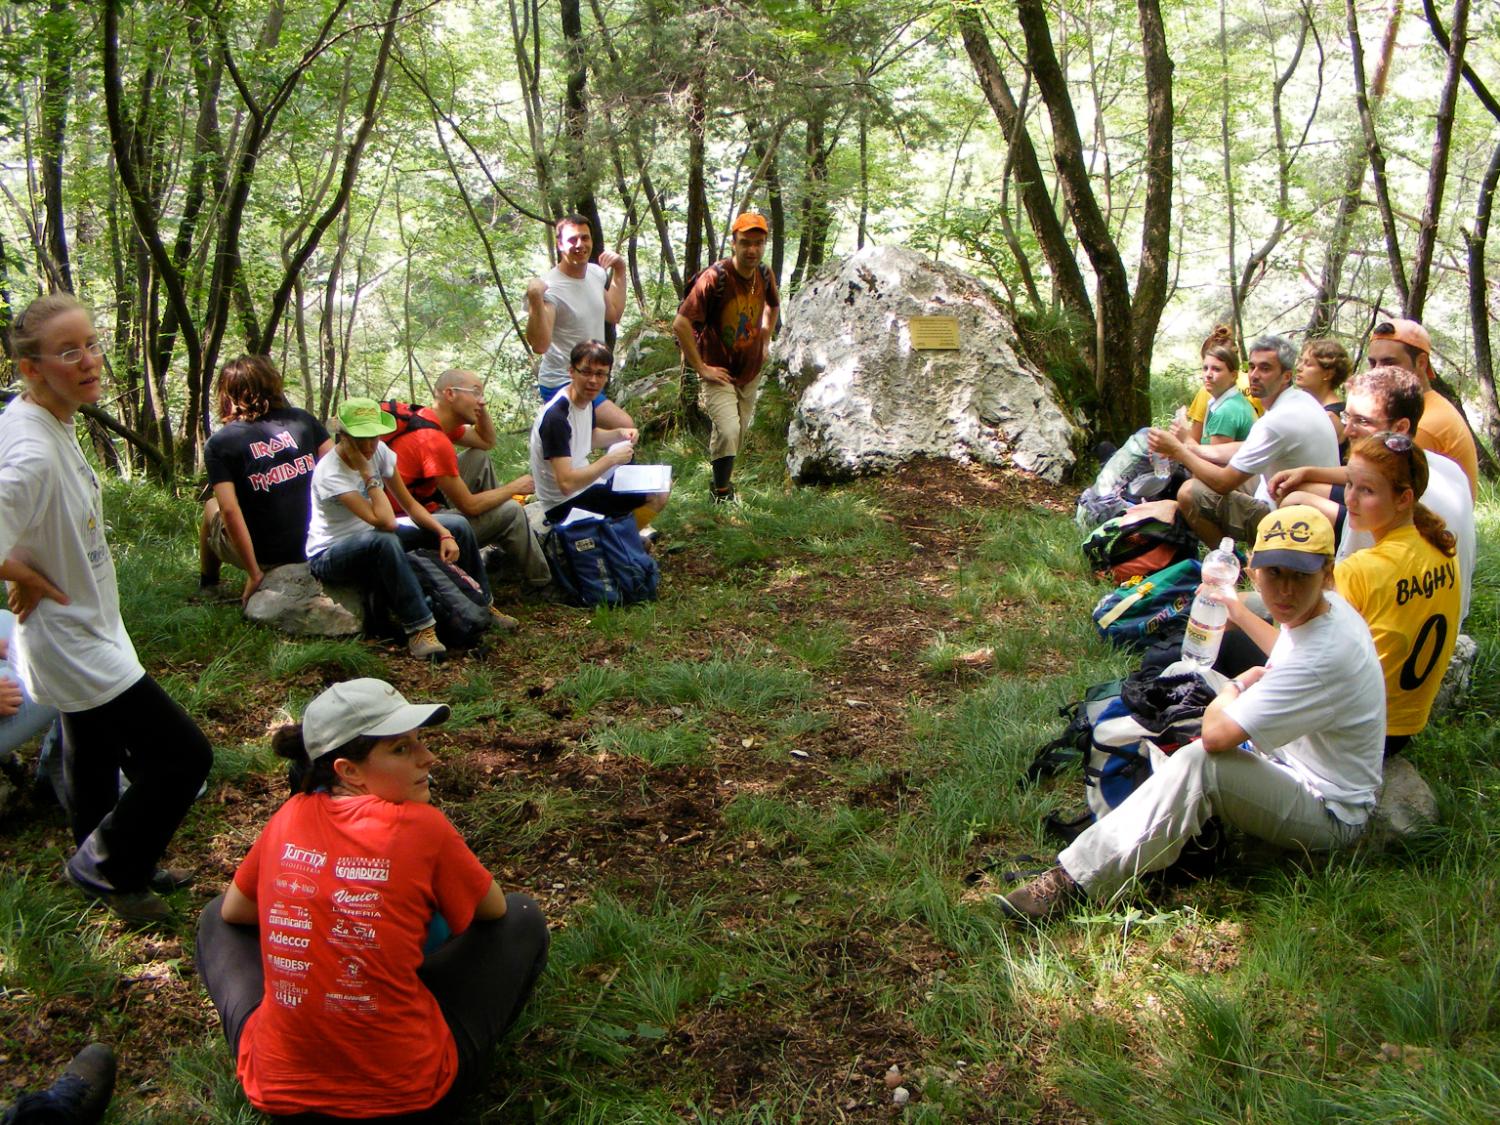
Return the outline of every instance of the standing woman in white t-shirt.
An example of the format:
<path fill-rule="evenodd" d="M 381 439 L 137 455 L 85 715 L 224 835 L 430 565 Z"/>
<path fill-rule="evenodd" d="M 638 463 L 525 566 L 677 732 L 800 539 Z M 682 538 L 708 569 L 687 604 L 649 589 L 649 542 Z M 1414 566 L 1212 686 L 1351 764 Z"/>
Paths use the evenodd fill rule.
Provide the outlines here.
<path fill-rule="evenodd" d="M 147 925 L 171 921 L 171 908 L 153 892 L 173 889 L 186 879 L 156 866 L 211 767 L 212 747 L 192 719 L 143 670 L 121 619 L 114 564 L 105 538 L 100 486 L 78 443 L 74 418 L 81 407 L 100 400 L 103 351 L 88 311 L 71 295 L 56 294 L 35 300 L 12 322 L 10 348 L 25 387 L 0 418 L 0 576 L 8 582 L 10 603 L 18 618 L 12 659 L 33 698 L 62 712 L 65 774 L 72 793 L 72 829 L 79 848 L 64 868 L 67 879 L 131 924 Z M 132 785 L 121 795 L 117 775 L 122 770 Z"/>

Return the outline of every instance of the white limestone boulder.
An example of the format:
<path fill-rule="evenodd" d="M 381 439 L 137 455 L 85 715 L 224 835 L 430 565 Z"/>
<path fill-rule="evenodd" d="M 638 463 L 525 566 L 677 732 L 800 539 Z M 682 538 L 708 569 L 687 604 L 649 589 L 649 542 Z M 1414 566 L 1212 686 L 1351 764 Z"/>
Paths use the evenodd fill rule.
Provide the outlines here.
<path fill-rule="evenodd" d="M 360 591 L 355 587 L 325 586 L 312 576 L 305 562 L 271 568 L 245 608 L 245 614 L 249 619 L 293 635 L 338 637 L 359 635 L 363 630 L 363 611 Z"/>
<path fill-rule="evenodd" d="M 1081 434 L 1049 380 L 1024 357 L 1013 325 L 995 296 L 970 275 L 901 247 L 868 247 L 816 274 L 783 308 L 784 329 L 772 358 L 796 405 L 788 436 L 787 469 L 796 481 L 826 481 L 885 471 L 920 455 L 1014 465 L 1057 483 L 1071 470 Z M 956 316 L 960 342 L 957 350 L 914 350 L 907 323 L 911 316 Z"/>

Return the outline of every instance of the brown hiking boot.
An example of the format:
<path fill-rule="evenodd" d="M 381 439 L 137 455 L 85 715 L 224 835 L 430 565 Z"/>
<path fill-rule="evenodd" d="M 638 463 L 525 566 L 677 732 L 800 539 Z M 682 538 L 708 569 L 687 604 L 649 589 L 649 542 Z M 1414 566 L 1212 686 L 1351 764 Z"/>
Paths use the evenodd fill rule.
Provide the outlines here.
<path fill-rule="evenodd" d="M 499 631 L 508 632 L 516 630 L 519 626 L 519 620 L 504 613 L 492 604 L 488 607 L 492 620 L 492 626 Z"/>
<path fill-rule="evenodd" d="M 1083 890 L 1061 866 L 1057 866 L 1004 896 L 993 896 L 993 901 L 1003 914 L 1014 919 L 1035 922 L 1047 921 L 1061 914 L 1072 903 L 1083 897 Z"/>
<path fill-rule="evenodd" d="M 411 656 L 418 659 L 429 659 L 441 657 L 446 654 L 446 647 L 438 640 L 434 626 L 430 626 L 410 634 L 408 638 L 408 649 Z"/>

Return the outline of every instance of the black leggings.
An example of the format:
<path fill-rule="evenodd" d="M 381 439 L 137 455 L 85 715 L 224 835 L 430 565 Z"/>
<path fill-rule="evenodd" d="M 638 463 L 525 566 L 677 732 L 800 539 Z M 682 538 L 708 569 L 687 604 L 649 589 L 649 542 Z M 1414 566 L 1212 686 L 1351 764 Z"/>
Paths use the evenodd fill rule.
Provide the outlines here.
<path fill-rule="evenodd" d="M 107 704 L 84 711 L 62 714 L 64 782 L 71 796 L 70 821 L 78 850 L 68 865 L 72 876 L 85 885 L 104 892 L 134 892 L 146 889 L 157 864 L 207 776 L 213 760 L 212 747 L 191 717 L 147 674 Z M 119 771 L 132 783 L 125 793 L 119 793 Z"/>
<path fill-rule="evenodd" d="M 457 1046 L 458 1071 L 451 1089 L 433 1106 L 423 1112 L 378 1119 L 387 1122 L 440 1124 L 456 1120 L 459 1106 L 483 1084 L 493 1048 L 518 1017 L 546 963 L 549 934 L 537 903 L 522 893 L 506 895 L 507 911 L 502 919 L 475 922 L 425 958 L 417 974 L 437 1001 Z M 238 1057 L 239 1040 L 248 1017 L 260 1005 L 265 987 L 258 927 L 234 925 L 222 920 L 222 894 L 210 902 L 201 913 L 197 935 L 197 969 L 219 1014 L 232 1055 Z M 336 1120 L 322 1115 L 305 1114 L 283 1119 L 307 1123 Z"/>

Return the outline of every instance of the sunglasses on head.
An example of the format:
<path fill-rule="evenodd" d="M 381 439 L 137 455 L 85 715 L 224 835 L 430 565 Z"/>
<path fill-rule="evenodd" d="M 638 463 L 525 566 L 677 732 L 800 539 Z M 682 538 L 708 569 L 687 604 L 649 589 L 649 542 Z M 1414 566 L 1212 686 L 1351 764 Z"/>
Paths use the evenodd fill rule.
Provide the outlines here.
<path fill-rule="evenodd" d="M 1400 454 L 1408 454 L 1413 447 L 1413 441 L 1410 434 L 1386 431 L 1374 435 L 1389 451 Z"/>

